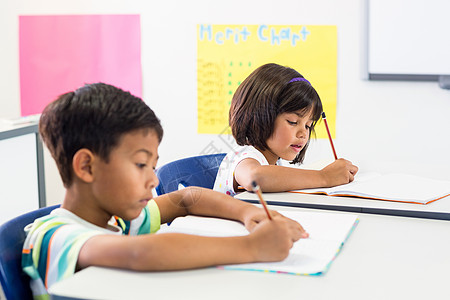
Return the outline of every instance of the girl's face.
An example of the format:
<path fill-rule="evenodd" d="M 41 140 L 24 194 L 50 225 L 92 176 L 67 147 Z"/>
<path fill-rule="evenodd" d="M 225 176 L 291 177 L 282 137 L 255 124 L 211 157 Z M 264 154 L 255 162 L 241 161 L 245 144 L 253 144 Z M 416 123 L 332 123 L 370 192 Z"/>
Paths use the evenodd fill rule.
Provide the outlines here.
<path fill-rule="evenodd" d="M 302 110 L 292 112 L 279 114 L 275 121 L 273 134 L 266 142 L 269 148 L 262 152 L 270 164 L 275 164 L 278 158 L 290 161 L 294 160 L 300 151 L 304 148 L 308 141 L 310 134 L 310 130 L 313 123 L 312 116 L 312 110 L 306 113 Z"/>

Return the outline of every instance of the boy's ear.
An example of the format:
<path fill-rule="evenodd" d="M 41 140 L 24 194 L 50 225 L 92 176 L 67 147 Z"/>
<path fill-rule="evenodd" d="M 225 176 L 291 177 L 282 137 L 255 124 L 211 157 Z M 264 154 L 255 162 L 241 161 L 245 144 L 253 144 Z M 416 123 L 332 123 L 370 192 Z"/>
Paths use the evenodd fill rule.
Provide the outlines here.
<path fill-rule="evenodd" d="M 93 181 L 93 174 L 92 170 L 93 164 L 95 157 L 91 151 L 85 148 L 82 148 L 76 152 L 73 158 L 72 167 L 73 167 L 74 175 L 79 178 L 83 181 L 89 183 Z"/>

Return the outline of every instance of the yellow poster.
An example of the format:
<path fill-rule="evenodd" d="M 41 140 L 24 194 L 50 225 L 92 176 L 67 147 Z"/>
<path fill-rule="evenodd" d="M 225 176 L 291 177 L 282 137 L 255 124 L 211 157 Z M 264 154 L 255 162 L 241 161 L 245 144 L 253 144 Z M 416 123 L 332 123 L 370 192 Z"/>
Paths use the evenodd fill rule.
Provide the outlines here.
<path fill-rule="evenodd" d="M 232 97 L 239 84 L 256 68 L 267 63 L 276 63 L 293 68 L 309 80 L 320 96 L 326 113 L 332 136 L 335 137 L 335 129 L 337 94 L 337 26 L 323 25 L 217 25 L 201 24 L 197 26 L 198 50 L 197 75 L 198 109 L 198 133 L 211 134 L 219 134 L 228 132 L 228 113 Z M 322 121 L 316 128 L 317 138 L 328 138 Z"/>

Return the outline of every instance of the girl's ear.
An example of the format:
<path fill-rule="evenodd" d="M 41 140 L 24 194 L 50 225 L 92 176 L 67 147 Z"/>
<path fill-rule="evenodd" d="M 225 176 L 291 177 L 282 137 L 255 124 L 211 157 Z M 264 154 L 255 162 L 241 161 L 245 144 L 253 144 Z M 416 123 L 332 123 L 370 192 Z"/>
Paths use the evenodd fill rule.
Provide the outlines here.
<path fill-rule="evenodd" d="M 93 180 L 93 164 L 95 157 L 91 151 L 85 148 L 82 148 L 76 152 L 73 158 L 72 167 L 73 167 L 74 175 L 83 181 L 90 184 Z"/>

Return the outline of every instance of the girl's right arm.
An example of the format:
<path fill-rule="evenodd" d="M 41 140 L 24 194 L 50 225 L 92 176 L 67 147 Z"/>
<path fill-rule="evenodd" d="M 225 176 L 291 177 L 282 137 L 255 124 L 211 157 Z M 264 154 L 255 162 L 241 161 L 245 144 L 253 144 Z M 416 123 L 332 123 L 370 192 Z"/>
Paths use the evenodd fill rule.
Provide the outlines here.
<path fill-rule="evenodd" d="M 81 248 L 78 258 L 78 265 L 80 269 L 90 266 L 101 266 L 146 271 L 178 270 L 228 264 L 268 261 L 279 261 L 286 258 L 292 245 L 298 238 L 298 231 L 292 227 L 286 218 L 275 215 L 271 221 L 267 219 L 257 224 L 250 234 L 246 236 L 228 237 L 207 237 L 192 235 L 173 233 L 155 234 L 135 236 L 100 235 L 90 238 Z"/>
<path fill-rule="evenodd" d="M 282 192 L 291 190 L 324 187 L 330 187 L 345 184 L 353 181 L 355 175 L 358 171 L 358 167 L 354 166 L 351 162 L 344 159 L 338 159 L 326 167 L 321 170 L 309 170 L 273 165 L 262 165 L 254 159 L 249 158 L 241 161 L 236 167 L 234 174 L 237 184 L 248 190 L 252 190 L 252 181 L 256 181 L 264 192 Z"/>

